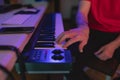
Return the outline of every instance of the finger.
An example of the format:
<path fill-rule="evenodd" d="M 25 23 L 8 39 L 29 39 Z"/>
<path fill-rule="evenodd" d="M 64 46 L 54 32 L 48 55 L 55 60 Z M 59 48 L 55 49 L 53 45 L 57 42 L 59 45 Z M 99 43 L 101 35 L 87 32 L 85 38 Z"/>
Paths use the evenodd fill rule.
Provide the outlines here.
<path fill-rule="evenodd" d="M 65 35 L 64 37 L 65 33 L 64 32 L 62 33 L 56 38 L 56 41 L 59 45 L 63 40 L 64 42 Z"/>
<path fill-rule="evenodd" d="M 72 44 L 76 42 L 81 41 L 80 38 L 81 37 L 76 37 L 78 36 L 74 37 L 67 41 L 63 46 L 65 48 L 66 48 Z"/>
<path fill-rule="evenodd" d="M 103 50 L 104 52 L 104 48 L 100 48 L 96 53 L 95 51 L 95 55 L 99 55 L 102 54 Z"/>
<path fill-rule="evenodd" d="M 97 53 L 96 57 L 97 57 L 101 60 L 105 61 L 106 60 L 110 58 L 106 55 L 107 53 L 104 48 L 102 48 L 98 51 L 101 51 Z"/>
<path fill-rule="evenodd" d="M 101 60 L 105 60 L 103 59 L 102 58 L 103 48 L 101 48 L 96 52 L 94 53 L 96 57 L 100 59 Z"/>
<path fill-rule="evenodd" d="M 64 34 L 64 32 L 60 34 L 56 39 L 56 43 L 60 43 L 60 40 Z"/>
<path fill-rule="evenodd" d="M 82 54 L 83 50 L 84 47 L 87 43 L 86 39 L 84 42 L 84 40 L 82 41 L 81 42 L 79 46 L 79 49 Z"/>
<path fill-rule="evenodd" d="M 105 56 L 104 53 L 100 53 L 102 54 L 95 56 L 97 57 L 101 60 L 105 61 L 106 60 L 109 58 Z"/>
<path fill-rule="evenodd" d="M 65 40 L 69 38 L 69 35 L 63 35 L 59 40 L 59 44 L 60 44 L 65 41 Z"/>

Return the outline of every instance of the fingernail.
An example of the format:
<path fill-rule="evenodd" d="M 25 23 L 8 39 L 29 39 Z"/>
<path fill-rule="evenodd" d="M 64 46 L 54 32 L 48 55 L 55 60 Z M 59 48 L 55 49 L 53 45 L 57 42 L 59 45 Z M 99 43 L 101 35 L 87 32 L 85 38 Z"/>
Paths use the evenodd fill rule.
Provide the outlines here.
<path fill-rule="evenodd" d="M 80 52 L 83 53 L 83 50 L 81 48 Z"/>
<path fill-rule="evenodd" d="M 63 44 L 62 47 L 62 48 L 66 48 Z"/>

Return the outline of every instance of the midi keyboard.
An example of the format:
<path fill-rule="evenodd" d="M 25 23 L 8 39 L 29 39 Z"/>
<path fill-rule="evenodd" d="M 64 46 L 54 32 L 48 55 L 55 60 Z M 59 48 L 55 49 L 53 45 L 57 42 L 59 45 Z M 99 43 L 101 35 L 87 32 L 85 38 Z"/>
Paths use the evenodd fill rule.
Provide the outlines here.
<path fill-rule="evenodd" d="M 61 46 L 61 45 L 56 44 L 55 40 L 59 34 L 63 32 L 64 30 L 62 19 L 62 17 L 60 13 L 50 13 L 52 14 L 47 14 L 42 20 L 39 26 L 38 26 L 39 28 L 34 35 L 28 44 L 27 47 L 31 47 L 31 49 L 27 50 L 25 47 L 25 51 L 21 54 L 23 54 L 25 60 L 26 72 L 29 73 L 68 73 L 71 68 L 72 61 L 72 57 L 70 51 L 66 49 L 63 49 Z M 16 69 L 19 73 L 19 67 L 17 63 L 16 65 Z"/>

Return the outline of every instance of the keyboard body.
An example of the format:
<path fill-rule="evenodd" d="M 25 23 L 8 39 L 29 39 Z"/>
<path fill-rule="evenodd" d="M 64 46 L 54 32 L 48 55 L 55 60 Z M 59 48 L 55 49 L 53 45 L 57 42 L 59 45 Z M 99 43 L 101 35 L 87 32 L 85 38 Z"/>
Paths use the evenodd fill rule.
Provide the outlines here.
<path fill-rule="evenodd" d="M 40 23 L 39 28 L 40 29 L 37 29 L 36 33 L 29 42 L 25 49 L 25 51 L 23 51 L 23 55 L 25 59 L 26 71 L 29 73 L 68 73 L 71 68 L 72 61 L 72 57 L 70 51 L 66 49 L 64 49 L 59 45 L 55 43 L 55 40 L 59 34 L 63 32 L 64 30 L 62 19 L 62 17 L 60 13 L 53 13 L 46 15 L 42 20 L 41 25 Z M 19 67 L 17 63 L 16 66 L 17 66 L 17 70 L 19 73 L 18 67 Z"/>

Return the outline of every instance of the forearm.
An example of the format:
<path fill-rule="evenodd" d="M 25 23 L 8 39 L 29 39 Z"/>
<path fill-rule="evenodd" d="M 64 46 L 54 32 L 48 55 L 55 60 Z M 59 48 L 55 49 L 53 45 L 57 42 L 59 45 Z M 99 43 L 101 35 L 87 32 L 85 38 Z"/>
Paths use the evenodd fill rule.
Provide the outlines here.
<path fill-rule="evenodd" d="M 120 47 L 120 33 L 117 38 L 110 43 L 113 43 L 114 44 L 116 48 Z"/>
<path fill-rule="evenodd" d="M 76 23 L 78 27 L 88 27 L 88 15 L 90 7 L 90 2 L 85 0 L 81 0 L 79 3 L 79 7 L 76 15 Z"/>
<path fill-rule="evenodd" d="M 83 27 L 83 25 L 86 26 L 87 25 L 88 27 L 88 20 L 79 10 L 76 15 L 76 23 L 78 27 L 82 25 Z"/>
<path fill-rule="evenodd" d="M 76 20 L 77 28 L 79 28 L 79 29 L 83 31 L 81 32 L 85 32 L 86 34 L 86 32 L 89 33 L 88 20 L 85 16 L 84 14 L 79 11 L 78 11 L 76 16 Z"/>

